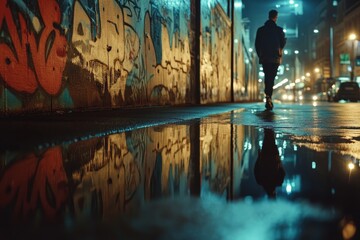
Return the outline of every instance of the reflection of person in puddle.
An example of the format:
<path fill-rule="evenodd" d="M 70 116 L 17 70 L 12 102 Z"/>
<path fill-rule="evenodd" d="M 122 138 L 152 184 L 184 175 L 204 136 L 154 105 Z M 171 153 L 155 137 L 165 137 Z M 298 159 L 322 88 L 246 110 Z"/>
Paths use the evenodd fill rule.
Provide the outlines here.
<path fill-rule="evenodd" d="M 276 193 L 275 188 L 282 185 L 285 176 L 285 172 L 280 160 L 280 158 L 277 146 L 275 143 L 275 139 L 274 132 L 272 129 L 265 128 L 264 131 L 265 134 L 263 144 L 261 151 L 259 151 L 257 160 L 255 164 L 254 172 L 257 183 L 263 187 L 267 194 L 269 198 L 276 198 Z"/>

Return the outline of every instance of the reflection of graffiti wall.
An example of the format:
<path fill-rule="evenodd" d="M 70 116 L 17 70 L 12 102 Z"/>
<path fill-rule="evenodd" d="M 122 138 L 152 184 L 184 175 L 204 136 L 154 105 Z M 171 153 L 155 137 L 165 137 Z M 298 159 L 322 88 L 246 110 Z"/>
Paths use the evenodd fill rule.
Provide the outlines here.
<path fill-rule="evenodd" d="M 11 216 L 13 220 L 25 220 L 37 211 L 38 205 L 42 206 L 42 212 L 45 217 L 49 219 L 53 219 L 61 213 L 68 197 L 67 178 L 65 170 L 63 166 L 63 157 L 60 147 L 54 147 L 42 153 L 40 157 L 32 153 L 25 156 L 14 163 L 1 175 L 0 182 L 0 215 L 5 214 L 5 210 L 8 206 L 12 212 Z M 1 162 L 7 159 L 0 158 Z"/>
<path fill-rule="evenodd" d="M 147 200 L 176 194 L 186 196 L 188 192 L 188 180 L 190 153 L 189 126 L 167 126 L 135 131 L 128 133 L 121 133 L 77 142 L 61 147 L 55 147 L 47 150 L 40 154 L 30 154 L 14 158 L 14 154 L 0 154 L 0 216 L 4 213 L 4 217 L 12 217 L 17 220 L 32 216 L 34 212 L 40 211 L 46 219 L 58 217 L 65 205 L 71 206 L 74 215 L 79 218 L 93 216 L 108 218 L 120 213 L 130 212 L 133 207 L 137 207 Z M 0 218 L 0 222 L 5 219 Z"/>
<path fill-rule="evenodd" d="M 194 96 L 190 96 L 190 78 L 190 1 L 184 0 L 174 1 L 160 0 L 156 1 L 146 0 L 99 0 L 95 1 L 77 0 L 73 1 L 39 0 L 32 1 L 16 0 L 1 0 L 0 5 L 0 114 L 6 112 L 49 111 L 60 109 L 79 109 L 119 107 L 126 105 L 154 105 L 190 103 Z M 221 5 L 203 1 L 202 12 L 201 89 L 196 90 L 201 94 L 202 103 L 230 101 L 231 59 L 231 23 L 226 13 L 228 8 L 223 0 Z M 243 63 L 243 59 L 238 59 L 239 64 Z"/>
<path fill-rule="evenodd" d="M 231 174 L 231 151 L 233 151 L 234 175 L 237 183 L 233 186 L 239 186 L 244 170 L 250 164 L 243 164 L 244 131 L 242 127 L 233 129 L 233 139 L 231 135 L 231 125 L 205 122 L 200 125 L 200 138 L 194 142 L 190 142 L 190 125 L 170 125 L 144 129 L 88 139 L 27 153 L 9 151 L 0 153 L 0 222 L 9 219 L 17 220 L 38 218 L 55 219 L 63 217 L 64 211 L 77 218 L 82 219 L 90 217 L 109 218 L 130 212 L 150 200 L 174 196 L 189 196 L 193 171 L 191 163 L 191 147 L 199 145 L 200 157 L 198 161 L 201 178 L 202 192 L 206 194 L 211 193 L 224 198 L 229 191 Z"/>
<path fill-rule="evenodd" d="M 226 189 L 229 187 L 230 179 L 230 148 L 231 144 L 230 129 L 230 125 L 213 124 L 209 123 L 210 124 L 205 123 L 201 125 L 200 144 L 201 152 L 200 150 L 201 162 L 201 170 L 203 178 L 208 181 L 209 188 L 213 192 L 220 195 L 225 193 Z"/>

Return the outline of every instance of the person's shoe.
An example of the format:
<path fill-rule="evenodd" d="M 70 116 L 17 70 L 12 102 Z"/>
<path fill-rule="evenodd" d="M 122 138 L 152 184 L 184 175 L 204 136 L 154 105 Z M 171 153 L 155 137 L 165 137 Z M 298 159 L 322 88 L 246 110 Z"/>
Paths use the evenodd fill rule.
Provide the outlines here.
<path fill-rule="evenodd" d="M 273 108 L 273 104 L 271 98 L 271 97 L 266 96 L 266 101 L 265 108 L 268 110 L 272 110 Z"/>

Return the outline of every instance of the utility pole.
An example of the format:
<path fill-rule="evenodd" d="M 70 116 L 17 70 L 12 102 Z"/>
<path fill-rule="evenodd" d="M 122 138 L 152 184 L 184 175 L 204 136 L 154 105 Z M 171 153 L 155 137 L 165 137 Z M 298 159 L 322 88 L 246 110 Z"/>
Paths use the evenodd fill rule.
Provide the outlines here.
<path fill-rule="evenodd" d="M 330 33 L 329 31 L 330 37 L 330 77 L 333 78 L 334 76 L 334 51 L 333 47 L 334 43 L 332 42 L 334 42 L 333 37 L 333 28 L 334 27 L 330 26 Z"/>

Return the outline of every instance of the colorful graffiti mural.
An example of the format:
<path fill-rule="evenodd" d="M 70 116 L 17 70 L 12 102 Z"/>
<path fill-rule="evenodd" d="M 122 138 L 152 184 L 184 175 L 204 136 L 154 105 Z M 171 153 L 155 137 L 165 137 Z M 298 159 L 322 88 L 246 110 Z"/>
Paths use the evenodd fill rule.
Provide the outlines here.
<path fill-rule="evenodd" d="M 171 1 L 107 0 L 99 0 L 91 2 L 83 0 L 70 1 L 44 0 L 31 1 L 15 0 L 0 0 L 0 112 L 52 111 L 58 109 L 83 109 L 117 107 L 128 105 L 154 105 L 190 103 L 193 96 L 190 95 L 190 61 L 190 2 L 186 0 Z M 201 103 L 220 102 L 229 101 L 231 90 L 231 49 L 229 48 L 231 40 L 231 22 L 220 4 L 204 2 L 202 24 L 201 75 Z"/>
<path fill-rule="evenodd" d="M 19 12 L 16 19 L 11 11 L 13 4 L 9 1 L 0 1 L 0 21 L 7 31 L 6 42 L 0 43 L 1 60 L 0 75 L 7 86 L 17 92 L 34 93 L 38 88 L 42 88 L 48 95 L 56 95 L 60 90 L 62 83 L 62 76 L 66 61 L 66 49 L 67 45 L 66 38 L 61 34 L 60 23 L 60 9 L 58 3 L 55 1 L 38 0 L 39 11 L 42 22 L 40 23 L 39 18 L 34 16 L 30 19 L 25 19 L 23 13 Z"/>
<path fill-rule="evenodd" d="M 220 102 L 231 101 L 231 91 L 230 87 L 231 81 L 231 49 L 228 47 L 231 43 L 231 23 L 222 8 L 218 4 L 211 8 L 204 7 L 202 10 L 202 15 L 209 17 L 202 19 L 203 25 L 202 44 L 203 52 L 202 50 L 201 69 L 201 99 L 202 103 Z"/>

